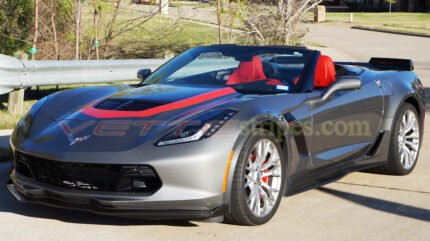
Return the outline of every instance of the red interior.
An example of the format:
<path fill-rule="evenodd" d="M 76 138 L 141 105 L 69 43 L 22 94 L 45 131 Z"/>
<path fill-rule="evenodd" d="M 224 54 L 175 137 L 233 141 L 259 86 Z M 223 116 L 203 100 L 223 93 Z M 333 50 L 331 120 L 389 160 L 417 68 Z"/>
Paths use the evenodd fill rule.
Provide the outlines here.
<path fill-rule="evenodd" d="M 336 73 L 335 66 L 333 61 L 330 57 L 325 55 L 321 55 L 318 61 L 315 74 L 314 87 L 319 88 L 324 88 L 330 86 L 336 79 Z"/>
<path fill-rule="evenodd" d="M 285 84 L 280 81 L 281 80 L 274 79 L 269 79 L 269 81 L 265 83 L 268 85 L 283 85 Z"/>
<path fill-rule="evenodd" d="M 237 68 L 229 77 L 226 84 L 230 85 L 248 83 L 250 82 L 267 79 L 267 78 L 263 70 L 263 65 L 261 60 L 259 56 L 254 56 L 251 61 L 242 61 Z M 314 88 L 324 88 L 330 86 L 336 79 L 336 73 L 335 66 L 333 61 L 330 57 L 325 55 L 321 55 L 319 59 L 316 67 L 314 83 Z M 275 85 L 283 85 L 282 81 L 272 79 L 266 84 Z"/>
<path fill-rule="evenodd" d="M 262 61 L 261 60 L 258 56 L 254 56 L 252 60 L 250 61 L 244 61 L 240 63 L 238 67 L 229 77 L 226 84 L 228 85 L 241 84 L 259 80 L 264 80 L 266 79 L 266 75 L 264 74 Z"/>

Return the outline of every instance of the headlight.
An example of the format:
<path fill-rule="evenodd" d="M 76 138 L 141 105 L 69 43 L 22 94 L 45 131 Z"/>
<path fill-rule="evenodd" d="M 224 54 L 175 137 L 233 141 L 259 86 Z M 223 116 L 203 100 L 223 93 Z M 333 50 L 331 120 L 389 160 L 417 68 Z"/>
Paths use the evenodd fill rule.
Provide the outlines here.
<path fill-rule="evenodd" d="M 228 120 L 234 116 L 237 112 L 236 110 L 228 109 L 223 109 L 219 110 L 214 110 L 206 112 L 195 117 L 182 123 L 181 124 L 155 143 L 155 145 L 159 146 L 163 146 L 188 142 L 196 141 L 207 138 L 211 136 L 219 130 Z"/>

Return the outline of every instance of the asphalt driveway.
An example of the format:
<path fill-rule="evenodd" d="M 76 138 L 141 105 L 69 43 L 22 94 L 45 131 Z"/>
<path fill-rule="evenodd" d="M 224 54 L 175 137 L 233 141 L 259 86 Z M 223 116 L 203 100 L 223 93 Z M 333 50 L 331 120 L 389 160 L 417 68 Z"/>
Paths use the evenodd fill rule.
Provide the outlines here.
<path fill-rule="evenodd" d="M 308 40 L 319 43 L 323 45 L 340 51 L 349 56 L 351 60 L 358 61 L 367 61 L 372 57 L 380 57 L 403 58 L 411 59 L 415 62 L 416 71 L 426 86 L 430 87 L 430 38 L 408 36 L 354 29 L 350 29 L 350 25 L 338 23 L 331 24 L 308 24 L 307 27 L 310 31 L 307 37 Z"/>

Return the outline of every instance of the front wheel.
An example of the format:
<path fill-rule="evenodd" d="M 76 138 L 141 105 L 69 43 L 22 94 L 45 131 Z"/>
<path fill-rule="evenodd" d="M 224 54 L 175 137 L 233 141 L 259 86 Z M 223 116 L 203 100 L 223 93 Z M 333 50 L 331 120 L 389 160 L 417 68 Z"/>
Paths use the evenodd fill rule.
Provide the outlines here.
<path fill-rule="evenodd" d="M 285 160 L 280 143 L 276 137 L 272 133 L 265 130 L 260 130 L 249 138 L 241 151 L 235 170 L 233 179 L 230 208 L 231 212 L 226 216 L 230 221 L 236 224 L 245 225 L 257 225 L 264 224 L 272 218 L 279 206 L 283 193 L 286 175 Z"/>
<path fill-rule="evenodd" d="M 420 149 L 421 139 L 421 127 L 418 114 L 414 106 L 405 102 L 400 109 L 393 126 L 391 139 L 391 143 L 388 163 L 378 168 L 378 172 L 380 173 L 392 175 L 406 175 L 412 172 L 416 165 Z"/>

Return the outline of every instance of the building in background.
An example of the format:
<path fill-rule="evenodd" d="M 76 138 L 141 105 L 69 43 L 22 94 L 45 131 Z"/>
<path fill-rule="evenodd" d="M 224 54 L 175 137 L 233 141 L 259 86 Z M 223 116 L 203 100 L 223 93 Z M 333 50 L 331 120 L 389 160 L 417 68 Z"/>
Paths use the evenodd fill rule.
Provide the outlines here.
<path fill-rule="evenodd" d="M 384 11 L 388 10 L 389 4 L 384 0 L 326 0 L 323 4 L 330 6 L 335 6 L 348 7 L 352 10 L 359 11 Z M 397 0 L 397 2 L 391 6 L 393 11 L 408 12 L 430 12 L 430 0 Z"/>

